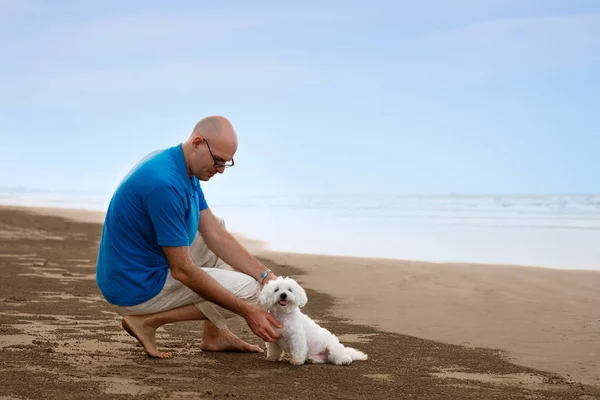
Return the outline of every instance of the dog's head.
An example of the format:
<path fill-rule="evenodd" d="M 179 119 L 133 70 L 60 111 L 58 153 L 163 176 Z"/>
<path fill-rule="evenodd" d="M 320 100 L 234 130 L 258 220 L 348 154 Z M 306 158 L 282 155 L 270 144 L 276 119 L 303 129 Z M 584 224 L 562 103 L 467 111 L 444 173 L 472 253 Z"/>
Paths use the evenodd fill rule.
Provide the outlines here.
<path fill-rule="evenodd" d="M 303 288 L 294 280 L 288 277 L 278 277 L 277 279 L 269 281 L 262 289 L 259 299 L 259 303 L 268 310 L 289 312 L 297 307 L 302 308 L 307 302 L 307 295 Z"/>

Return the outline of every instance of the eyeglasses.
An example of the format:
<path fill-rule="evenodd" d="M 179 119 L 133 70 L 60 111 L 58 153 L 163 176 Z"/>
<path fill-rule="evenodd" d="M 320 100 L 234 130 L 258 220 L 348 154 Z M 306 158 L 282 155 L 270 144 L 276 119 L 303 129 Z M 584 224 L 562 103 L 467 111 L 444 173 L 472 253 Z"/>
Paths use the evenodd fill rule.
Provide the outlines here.
<path fill-rule="evenodd" d="M 215 167 L 219 167 L 228 168 L 234 166 L 234 161 L 232 157 L 232 160 L 230 162 L 220 163 L 216 160 L 210 148 L 210 146 L 207 140 L 205 139 L 204 138 L 205 143 L 206 143 L 210 154 L 214 162 L 213 166 Z"/>

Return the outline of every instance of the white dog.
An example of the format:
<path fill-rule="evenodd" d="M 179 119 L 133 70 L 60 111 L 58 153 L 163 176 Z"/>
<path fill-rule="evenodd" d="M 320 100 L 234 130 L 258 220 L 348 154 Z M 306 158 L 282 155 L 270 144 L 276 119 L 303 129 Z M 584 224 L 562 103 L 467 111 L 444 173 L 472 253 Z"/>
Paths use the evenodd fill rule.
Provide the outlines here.
<path fill-rule="evenodd" d="M 303 288 L 294 280 L 288 277 L 280 277 L 269 282 L 263 287 L 259 299 L 259 303 L 273 314 L 281 323 L 284 327 L 276 330 L 281 336 L 276 342 L 266 342 L 267 350 L 267 360 L 280 361 L 285 352 L 289 353 L 291 363 L 297 365 L 304 364 L 307 360 L 313 363 L 332 363 L 338 365 L 350 364 L 354 360 L 366 360 L 368 356 L 360 351 L 350 347 L 346 347 L 339 342 L 338 338 L 326 329 L 321 327 L 300 310 L 307 302 L 307 295 Z"/>

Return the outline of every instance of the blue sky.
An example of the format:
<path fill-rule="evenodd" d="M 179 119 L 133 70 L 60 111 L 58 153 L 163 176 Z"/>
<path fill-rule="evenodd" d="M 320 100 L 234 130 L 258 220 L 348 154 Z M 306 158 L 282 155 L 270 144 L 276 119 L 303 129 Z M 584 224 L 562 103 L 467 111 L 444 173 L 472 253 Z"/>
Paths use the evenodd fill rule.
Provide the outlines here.
<path fill-rule="evenodd" d="M 132 164 L 150 151 L 184 141 L 197 119 L 214 114 L 226 115 L 238 130 L 240 146 L 234 167 L 204 186 L 208 199 L 259 194 L 372 193 L 600 193 L 600 95 L 600 4 L 597 0 L 383 1 L 304 1 L 232 1 L 216 5 L 195 1 L 54 1 L 0 0 L 0 187 L 22 186 L 35 189 L 76 190 L 110 193 Z"/>

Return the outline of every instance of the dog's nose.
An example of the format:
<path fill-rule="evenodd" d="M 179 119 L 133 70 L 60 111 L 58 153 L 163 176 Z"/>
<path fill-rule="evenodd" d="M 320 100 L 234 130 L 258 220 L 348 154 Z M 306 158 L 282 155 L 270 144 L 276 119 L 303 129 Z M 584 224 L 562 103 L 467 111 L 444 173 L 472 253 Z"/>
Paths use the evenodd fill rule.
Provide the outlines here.
<path fill-rule="evenodd" d="M 287 294 L 286 293 L 282 293 L 280 296 L 281 299 L 285 299 L 287 298 Z"/>

